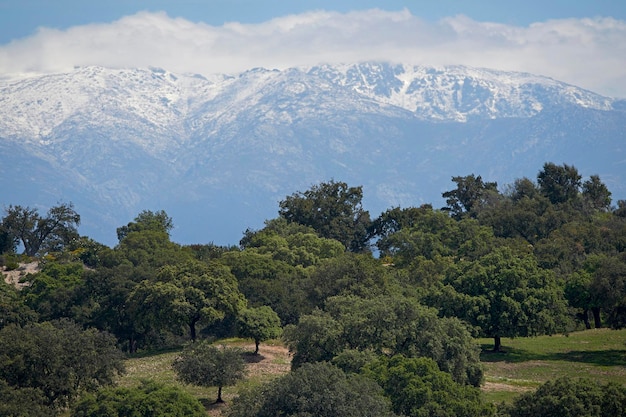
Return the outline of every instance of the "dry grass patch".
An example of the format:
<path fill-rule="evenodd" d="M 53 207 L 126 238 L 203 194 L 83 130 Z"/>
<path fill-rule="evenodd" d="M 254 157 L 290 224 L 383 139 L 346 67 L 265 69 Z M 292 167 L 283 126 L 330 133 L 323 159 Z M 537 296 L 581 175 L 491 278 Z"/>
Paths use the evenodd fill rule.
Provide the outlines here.
<path fill-rule="evenodd" d="M 291 367 L 291 356 L 287 348 L 277 342 L 268 342 L 260 344 L 260 350 L 258 355 L 253 354 L 255 348 L 254 343 L 247 340 L 235 339 L 228 339 L 215 343 L 241 348 L 244 352 L 244 357 L 247 363 L 246 379 L 231 387 L 224 387 L 222 394 L 225 404 L 214 404 L 217 394 L 217 387 L 209 387 L 209 388 L 183 384 L 177 380 L 171 365 L 178 354 L 179 350 L 127 358 L 125 362 L 126 368 L 126 373 L 118 379 L 119 386 L 132 387 L 137 386 L 141 380 L 148 379 L 169 385 L 174 385 L 180 387 L 200 400 L 204 405 L 209 415 L 216 417 L 222 416 L 229 403 L 236 397 L 239 391 L 244 388 L 264 383 L 289 372 Z"/>

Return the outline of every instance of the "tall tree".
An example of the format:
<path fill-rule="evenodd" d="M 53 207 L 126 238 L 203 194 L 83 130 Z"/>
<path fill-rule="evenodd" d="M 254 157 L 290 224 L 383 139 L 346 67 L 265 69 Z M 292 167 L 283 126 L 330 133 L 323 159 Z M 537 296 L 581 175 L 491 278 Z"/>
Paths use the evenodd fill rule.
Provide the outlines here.
<path fill-rule="evenodd" d="M 164 266 L 158 272 L 156 279 L 142 281 L 130 294 L 128 300 L 130 313 L 134 316 L 144 329 L 171 329 L 175 331 L 183 325 L 188 327 L 191 339 L 195 341 L 197 324 L 202 322 L 210 324 L 222 319 L 227 315 L 234 315 L 245 306 L 245 298 L 240 292 L 235 278 L 225 266 L 216 263 L 206 264 L 196 261 L 181 264 Z"/>
<path fill-rule="evenodd" d="M 551 334 L 564 329 L 568 319 L 567 308 L 562 288 L 551 271 L 540 269 L 533 255 L 505 247 L 501 247 L 474 261 L 461 261 L 456 270 L 451 270 L 444 283 L 447 285 L 439 295 L 436 303 L 444 314 L 465 319 L 473 325 L 481 329 L 482 335 L 494 338 L 494 351 L 499 351 L 501 347 L 501 337 L 531 336 L 542 334 Z"/>
<path fill-rule="evenodd" d="M 81 326 L 66 320 L 28 325 L 24 327 L 8 326 L 0 330 L 0 375 L 8 385 L 16 389 L 36 390 L 43 396 L 45 404 L 52 410 L 57 411 L 65 409 L 83 393 L 94 391 L 100 387 L 112 384 L 117 374 L 123 370 L 122 355 L 116 347 L 114 338 L 107 334 L 93 329 L 84 330 Z"/>
<path fill-rule="evenodd" d="M 611 193 L 606 186 L 600 179 L 599 175 L 592 175 L 589 179 L 582 184 L 582 194 L 584 199 L 590 204 L 592 208 L 599 210 L 606 211 L 610 208 L 611 202 Z"/>
<path fill-rule="evenodd" d="M 363 197 L 362 187 L 349 187 L 346 183 L 332 181 L 315 185 L 305 192 L 299 192 L 286 197 L 280 204 L 279 215 L 289 221 L 311 227 L 322 237 L 338 240 L 349 250 L 355 252 L 360 252 L 368 248 L 368 235 L 367 230 L 370 224 L 369 212 L 363 209 L 361 201 Z"/>
<path fill-rule="evenodd" d="M 216 403 L 223 403 L 222 392 L 222 387 L 233 385 L 239 380 L 243 378 L 245 373 L 245 363 L 239 350 L 225 346 L 219 347 L 214 346 L 205 341 L 188 345 L 174 361 L 172 365 L 177 376 L 184 383 L 207 387 L 218 386 L 218 394 Z"/>
<path fill-rule="evenodd" d="M 544 164 L 542 171 L 539 172 L 537 177 L 540 190 L 544 196 L 545 196 L 554 204 L 564 203 L 572 200 L 578 196 L 581 185 L 581 176 L 575 167 L 565 164 L 561 166 L 549 162 Z"/>
<path fill-rule="evenodd" d="M 151 230 L 165 233 L 169 235 L 170 232 L 173 227 L 173 221 L 164 210 L 153 212 L 149 210 L 143 210 L 133 221 L 124 226 L 117 228 L 117 237 L 120 242 L 131 232 L 135 232 L 147 230 Z"/>
<path fill-rule="evenodd" d="M 446 199 L 447 208 L 453 217 L 459 219 L 465 216 L 476 217 L 481 208 L 487 204 L 493 198 L 498 196 L 497 186 L 497 182 L 484 182 L 481 176 L 476 176 L 472 174 L 464 177 L 460 176 L 452 177 L 452 181 L 457 184 L 456 189 L 445 192 L 441 195 Z"/>
<path fill-rule="evenodd" d="M 36 209 L 19 206 L 10 206 L 6 210 L 6 215 L 2 221 L 2 228 L 16 243 L 20 241 L 24 248 L 24 255 L 33 256 L 47 252 L 60 250 L 78 236 L 77 227 L 80 223 L 80 215 L 74 210 L 73 205 L 69 203 L 51 207 L 45 216 L 41 216 Z"/>

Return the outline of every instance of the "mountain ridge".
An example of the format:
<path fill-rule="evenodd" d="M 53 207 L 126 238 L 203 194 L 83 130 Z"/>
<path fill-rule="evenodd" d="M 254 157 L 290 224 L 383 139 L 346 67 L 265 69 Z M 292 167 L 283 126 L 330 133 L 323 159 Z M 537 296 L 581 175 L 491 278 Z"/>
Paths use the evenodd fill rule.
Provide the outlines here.
<path fill-rule="evenodd" d="M 279 70 L 257 68 L 235 75 L 178 75 L 162 69 L 110 69 L 99 67 L 80 67 L 69 73 L 0 82 L 0 148 L 0 184 L 10 192 L 0 201 L 4 204 L 51 205 L 53 197 L 74 201 L 83 214 L 85 230 L 103 237 L 102 227 L 109 229 L 104 243 L 112 244 L 114 228 L 129 221 L 142 209 L 167 209 L 176 218 L 184 218 L 180 228 L 193 227 L 195 235 L 179 235 L 186 243 L 209 241 L 233 244 L 247 227 L 262 227 L 262 221 L 276 216 L 277 202 L 289 194 L 332 178 L 363 186 L 373 214 L 396 205 L 438 204 L 441 192 L 451 188 L 450 177 L 475 173 L 502 185 L 524 175 L 532 178 L 546 161 L 575 164 L 584 175 L 599 174 L 616 196 L 624 195 L 624 151 L 626 119 L 624 100 L 611 99 L 552 79 L 535 75 L 456 66 L 438 68 L 379 63 L 363 63 L 334 66 L 325 65 Z M 219 231 L 226 226 L 220 216 L 234 219 L 229 233 Z M 40 165 L 30 173 L 23 165 Z M 203 209 L 211 219 L 201 219 Z"/>

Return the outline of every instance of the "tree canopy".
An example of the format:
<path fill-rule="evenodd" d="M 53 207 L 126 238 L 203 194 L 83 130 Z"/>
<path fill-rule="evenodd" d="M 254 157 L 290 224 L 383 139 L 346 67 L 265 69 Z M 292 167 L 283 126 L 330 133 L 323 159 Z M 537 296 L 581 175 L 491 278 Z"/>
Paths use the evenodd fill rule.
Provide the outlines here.
<path fill-rule="evenodd" d="M 311 227 L 322 237 L 336 240 L 342 243 L 346 249 L 355 252 L 360 252 L 368 248 L 368 231 L 370 220 L 369 213 L 363 209 L 361 201 L 363 197 L 362 187 L 349 187 L 346 183 L 331 181 L 312 186 L 309 190 L 292 194 L 279 203 L 280 208 L 279 215 L 289 221 Z"/>
<path fill-rule="evenodd" d="M 333 365 L 323 362 L 319 363 L 306 364 L 290 373 L 276 379 L 263 386 L 245 392 L 235 399 L 228 413 L 229 417 L 315 416 L 320 417 L 361 417 L 366 416 L 393 417 L 388 400 L 383 395 L 381 388 L 373 381 L 360 375 L 353 374 L 347 375 Z"/>
<path fill-rule="evenodd" d="M 6 210 L 6 215 L 3 219 L 1 228 L 10 238 L 13 242 L 14 248 L 19 241 L 23 246 L 25 255 L 32 256 L 52 251 L 58 251 L 78 236 L 77 227 L 80 223 L 80 216 L 74 209 L 73 204 L 58 204 L 50 208 L 45 216 L 41 216 L 36 208 L 17 206 L 10 205 Z"/>
<path fill-rule="evenodd" d="M 233 385 L 239 380 L 243 378 L 245 371 L 245 364 L 240 350 L 225 346 L 219 347 L 212 345 L 206 341 L 188 345 L 175 360 L 172 366 L 178 378 L 185 383 L 207 387 L 218 386 L 218 392 L 216 403 L 220 403 L 224 402 L 222 398 L 222 387 Z"/>

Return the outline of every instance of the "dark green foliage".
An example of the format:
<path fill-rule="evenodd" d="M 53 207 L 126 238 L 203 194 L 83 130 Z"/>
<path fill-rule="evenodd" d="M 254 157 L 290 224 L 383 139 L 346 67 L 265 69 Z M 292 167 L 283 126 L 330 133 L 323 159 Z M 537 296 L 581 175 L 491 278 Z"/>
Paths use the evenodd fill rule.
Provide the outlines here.
<path fill-rule="evenodd" d="M 37 313 L 35 312 L 25 304 L 21 295 L 15 287 L 4 282 L 0 282 L 0 329 L 6 326 L 14 324 L 20 326 L 24 326 L 37 320 Z"/>
<path fill-rule="evenodd" d="M 476 176 L 472 174 L 464 177 L 458 176 L 452 177 L 452 181 L 457 184 L 457 188 L 443 193 L 442 197 L 446 199 L 447 209 L 454 218 L 460 219 L 466 216 L 476 217 L 482 208 L 498 197 L 497 182 L 483 182 L 481 176 Z"/>
<path fill-rule="evenodd" d="M 0 416 L 7 417 L 48 417 L 57 415 L 57 411 L 51 409 L 46 404 L 46 400 L 40 388 L 18 388 L 8 385 L 5 380 L 0 379 Z"/>
<path fill-rule="evenodd" d="M 19 390 L 26 389 L 29 397 L 33 392 L 39 392 L 44 399 L 44 405 L 53 410 L 60 410 L 70 405 L 83 393 L 93 391 L 102 386 L 112 384 L 115 375 L 123 370 L 120 352 L 116 349 L 113 338 L 109 335 L 93 329 L 85 330 L 71 322 L 65 320 L 29 325 L 24 327 L 8 326 L 0 330 L 0 377 L 20 396 Z"/>
<path fill-rule="evenodd" d="M 380 387 L 370 380 L 360 375 L 346 375 L 339 369 L 327 363 L 305 364 L 296 370 L 265 385 L 245 392 L 235 399 L 228 413 L 229 417 L 273 417 L 278 416 L 319 417 L 393 417 L 389 404 L 382 394 Z"/>
<path fill-rule="evenodd" d="M 319 311 L 301 318 L 300 323 L 285 330 L 285 339 L 294 354 L 291 366 L 296 368 L 307 362 L 328 361 L 334 360 L 341 364 L 341 355 L 345 350 L 372 351 L 378 354 L 384 353 L 401 354 L 412 357 L 424 356 L 434 359 L 441 369 L 450 373 L 455 381 L 465 384 L 480 385 L 483 376 L 479 358 L 479 348 L 474 342 L 466 326 L 456 318 L 439 318 L 436 311 L 420 305 L 415 301 L 398 296 L 390 296 L 367 299 L 350 296 L 329 298 L 325 312 Z"/>
<path fill-rule="evenodd" d="M 603 182 L 602 184 L 599 175 L 592 175 L 589 180 L 585 181 L 582 185 L 582 195 L 585 201 L 594 209 L 604 211 L 608 210 L 611 205 L 611 193 Z"/>
<path fill-rule="evenodd" d="M 483 402 L 478 388 L 462 385 L 454 382 L 448 373 L 440 371 L 435 361 L 428 358 L 407 358 L 399 355 L 389 358 L 384 356 L 365 366 L 365 374 L 376 381 L 383 389 L 387 397 L 391 399 L 393 412 L 408 417 L 427 417 L 431 416 L 446 417 L 454 417 L 458 416 L 471 417 L 493 416 L 495 411 L 492 406 Z"/>
<path fill-rule="evenodd" d="M 241 336 L 253 338 L 255 342 L 255 354 L 258 354 L 260 342 L 280 337 L 282 333 L 281 321 L 277 314 L 268 306 L 260 306 L 262 307 L 244 309 L 238 313 L 237 322 L 238 331 Z"/>
<path fill-rule="evenodd" d="M 173 221 L 163 209 L 157 212 L 153 212 L 149 210 L 144 210 L 131 222 L 124 226 L 117 228 L 117 234 L 118 240 L 121 242 L 129 233 L 150 230 L 167 234 L 169 237 L 169 233 L 173 227 Z"/>
<path fill-rule="evenodd" d="M 434 302 L 445 315 L 463 318 L 481 330 L 481 334 L 487 337 L 493 337 L 495 342 L 494 350 L 499 350 L 501 337 L 533 336 L 567 330 L 567 308 L 562 289 L 558 284 L 552 272 L 539 268 L 533 255 L 505 247 L 501 247 L 475 261 L 459 262 L 457 269 L 451 271 L 444 283 L 450 287 L 443 289 Z"/>
<path fill-rule="evenodd" d="M 550 162 L 543 165 L 543 170 L 538 173 L 537 178 L 541 193 L 549 199 L 551 203 L 556 204 L 572 201 L 578 196 L 581 185 L 581 176 L 575 167 L 565 164 L 559 166 Z"/>
<path fill-rule="evenodd" d="M 185 383 L 207 387 L 218 386 L 218 394 L 216 403 L 224 402 L 221 396 L 222 387 L 233 385 L 239 380 L 244 377 L 245 369 L 245 364 L 240 350 L 233 348 L 223 346 L 219 347 L 214 346 L 205 341 L 188 345 L 175 360 L 172 366 L 178 378 Z"/>
<path fill-rule="evenodd" d="M 61 250 L 78 236 L 76 228 L 80 223 L 80 215 L 75 212 L 72 203 L 62 204 L 50 208 L 46 216 L 42 218 L 37 209 L 19 206 L 9 206 L 2 221 L 2 230 L 10 236 L 14 243 L 21 242 L 24 248 L 24 255 L 33 256 Z"/>
<path fill-rule="evenodd" d="M 169 329 L 177 333 L 183 325 L 189 329 L 191 339 L 196 340 L 196 325 L 200 323 L 211 324 L 224 318 L 227 314 L 234 315 L 245 305 L 245 299 L 239 291 L 236 279 L 225 266 L 213 262 L 208 264 L 194 261 L 180 264 L 164 266 L 160 268 L 155 279 L 141 281 L 130 293 L 127 300 L 129 312 L 134 318 L 139 330 L 144 333 L 149 329 Z"/>
<path fill-rule="evenodd" d="M 279 215 L 288 221 L 311 227 L 322 237 L 337 240 L 343 244 L 346 249 L 355 252 L 360 252 L 366 250 L 368 245 L 368 235 L 367 231 L 370 225 L 369 213 L 362 208 L 361 201 L 363 196 L 362 187 L 350 187 L 345 183 L 332 181 L 312 186 L 309 190 L 292 194 L 280 202 Z"/>
<path fill-rule="evenodd" d="M 97 394 L 87 396 L 83 399 L 72 409 L 71 417 L 142 417 L 146 416 L 155 417 L 203 417 L 207 415 L 205 410 L 200 401 L 180 388 L 171 386 L 167 386 L 150 381 L 142 381 L 141 385 L 135 388 L 111 388 L 99 390 Z"/>
<path fill-rule="evenodd" d="M 556 416 L 563 417 L 614 417 L 626 415 L 626 388 L 613 382 L 603 386 L 589 379 L 580 379 L 560 378 L 553 381 L 548 381 L 534 392 L 523 394 L 509 406 L 502 407 L 501 415 L 512 417 Z"/>
<path fill-rule="evenodd" d="M 321 263 L 312 273 L 305 289 L 308 301 L 317 307 L 321 307 L 327 298 L 338 295 L 356 295 L 360 297 L 369 298 L 387 294 L 394 291 L 389 269 L 369 254 L 362 254 L 346 253 L 341 256 L 329 259 Z"/>
<path fill-rule="evenodd" d="M 78 291 L 84 282 L 83 277 L 84 267 L 82 262 L 71 262 L 63 263 L 52 261 L 43 262 L 40 272 L 28 276 L 29 285 L 21 290 L 26 304 L 39 314 L 40 320 L 44 321 L 65 318 L 74 318 L 75 311 L 80 303 L 80 295 Z"/>
<path fill-rule="evenodd" d="M 228 265 L 238 281 L 239 287 L 251 306 L 257 306 L 268 305 L 278 314 L 283 324 L 296 323 L 301 314 L 310 312 L 313 306 L 307 299 L 304 290 L 305 284 L 308 280 L 309 271 L 289 264 L 283 261 L 274 259 L 272 255 L 267 253 L 261 254 L 253 250 L 247 250 L 225 253 L 221 260 L 224 264 Z"/>

